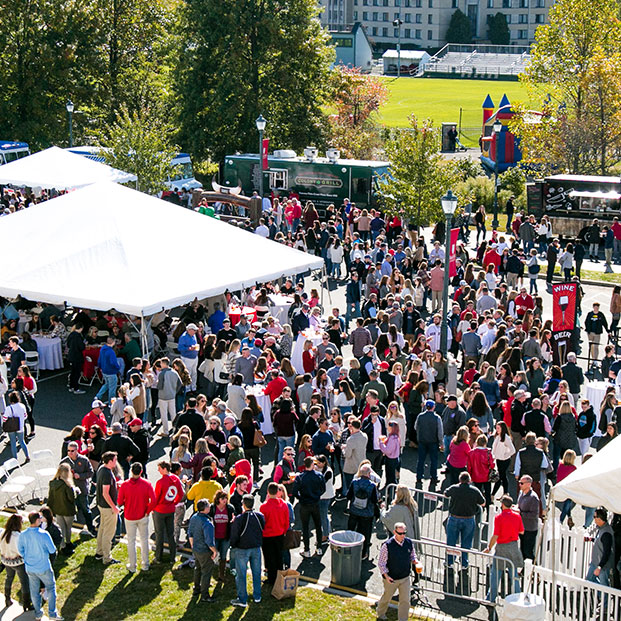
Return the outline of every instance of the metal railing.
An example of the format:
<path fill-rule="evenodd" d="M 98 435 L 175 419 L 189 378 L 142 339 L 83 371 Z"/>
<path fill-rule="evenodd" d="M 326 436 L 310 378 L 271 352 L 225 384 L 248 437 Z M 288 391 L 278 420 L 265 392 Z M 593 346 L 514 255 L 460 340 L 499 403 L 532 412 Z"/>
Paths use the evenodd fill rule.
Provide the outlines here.
<path fill-rule="evenodd" d="M 468 567 L 460 566 L 462 549 L 458 547 L 451 547 L 441 543 L 416 539 L 415 543 L 420 552 L 420 559 L 424 568 L 417 584 L 422 592 L 433 593 L 460 598 L 488 606 L 495 606 L 500 599 L 515 592 L 515 567 L 511 561 L 475 550 L 468 550 Z M 496 600 L 491 601 L 490 594 L 491 578 L 493 573 L 498 577 L 498 587 Z M 454 557 L 455 565 L 449 568 L 447 564 L 450 555 Z"/>
<path fill-rule="evenodd" d="M 418 513 L 421 539 L 439 543 L 446 543 L 446 530 L 445 525 L 449 515 L 449 499 L 441 493 L 436 493 L 413 488 L 408 488 L 418 508 Z M 484 549 L 490 537 L 493 525 L 493 520 L 498 511 L 496 506 L 492 505 L 488 508 L 480 510 L 479 514 L 475 516 L 476 524 L 475 535 L 473 541 L 473 549 Z M 391 504 L 396 492 L 396 484 L 391 484 L 386 487 L 385 495 L 387 507 Z"/>
<path fill-rule="evenodd" d="M 546 620 L 559 621 L 607 621 L 611 619 L 618 619 L 621 613 L 621 591 L 611 587 L 607 587 L 572 576 L 533 564 L 527 559 L 524 572 L 528 592 L 542 597 L 545 602 L 546 610 Z"/>

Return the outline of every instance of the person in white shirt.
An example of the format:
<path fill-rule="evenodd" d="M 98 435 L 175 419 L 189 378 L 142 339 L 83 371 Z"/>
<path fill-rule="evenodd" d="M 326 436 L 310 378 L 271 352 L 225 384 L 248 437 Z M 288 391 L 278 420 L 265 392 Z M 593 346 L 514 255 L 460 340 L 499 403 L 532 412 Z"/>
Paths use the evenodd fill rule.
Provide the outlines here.
<path fill-rule="evenodd" d="M 494 320 L 489 320 L 487 324 L 483 324 L 482 328 L 486 325 L 486 330 L 483 334 L 479 333 L 481 338 L 481 354 L 483 355 L 488 353 L 496 338 L 497 331 L 496 324 Z"/>
<path fill-rule="evenodd" d="M 8 401 L 9 403 L 2 415 L 3 424 L 11 418 L 17 419 L 17 429 L 14 431 L 8 431 L 11 446 L 11 450 L 13 458 L 17 458 L 17 441 L 25 455 L 26 459 L 25 464 L 30 461 L 28 449 L 24 439 L 24 428 L 27 415 L 27 411 L 25 406 L 22 402 L 18 392 L 14 391 L 9 394 Z"/>
<path fill-rule="evenodd" d="M 265 221 L 262 217 L 259 222 L 259 226 L 255 229 L 255 234 L 257 234 L 265 238 L 269 238 L 269 230 L 267 226 L 265 225 Z"/>

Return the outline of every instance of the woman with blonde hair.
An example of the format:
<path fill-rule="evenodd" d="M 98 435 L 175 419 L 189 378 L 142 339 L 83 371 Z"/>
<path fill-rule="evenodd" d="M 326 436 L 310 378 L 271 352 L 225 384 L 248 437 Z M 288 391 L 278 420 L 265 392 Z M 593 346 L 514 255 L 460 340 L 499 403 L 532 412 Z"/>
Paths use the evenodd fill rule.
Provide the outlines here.
<path fill-rule="evenodd" d="M 407 436 L 407 422 L 405 416 L 400 407 L 398 401 L 392 401 L 388 404 L 385 422 L 387 427 L 391 421 L 395 421 L 397 423 L 399 430 L 399 435 L 401 450 L 404 448 Z"/>
<path fill-rule="evenodd" d="M 76 489 L 71 469 L 68 463 L 61 463 L 58 467 L 57 472 L 49 484 L 48 499 L 48 505 L 58 519 L 62 534 L 62 538 L 61 551 L 71 554 L 75 546 L 71 542 L 71 530 L 76 514 Z"/>
<path fill-rule="evenodd" d="M 381 520 L 385 527 L 389 532 L 393 532 L 395 523 L 401 522 L 406 525 L 407 532 L 406 536 L 411 539 L 420 540 L 420 527 L 417 504 L 414 500 L 408 487 L 402 484 L 398 484 L 393 502 L 387 510 L 381 512 Z"/>
<path fill-rule="evenodd" d="M 189 462 L 192 457 L 190 449 L 190 435 L 187 433 L 180 433 L 175 436 L 177 444 L 175 448 L 171 450 L 170 459 L 172 463 Z M 191 479 L 193 474 L 191 468 L 183 468 L 181 473 L 182 477 L 184 475 L 189 479 Z"/>

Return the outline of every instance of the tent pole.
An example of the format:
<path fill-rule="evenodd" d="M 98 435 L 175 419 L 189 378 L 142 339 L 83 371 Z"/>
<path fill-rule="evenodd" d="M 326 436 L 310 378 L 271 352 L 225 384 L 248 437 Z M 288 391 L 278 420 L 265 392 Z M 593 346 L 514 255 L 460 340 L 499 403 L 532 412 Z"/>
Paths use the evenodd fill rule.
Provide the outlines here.
<path fill-rule="evenodd" d="M 149 353 L 148 348 L 146 330 L 145 319 L 144 314 L 141 313 L 140 337 L 142 354 L 143 358 L 148 358 Z"/>

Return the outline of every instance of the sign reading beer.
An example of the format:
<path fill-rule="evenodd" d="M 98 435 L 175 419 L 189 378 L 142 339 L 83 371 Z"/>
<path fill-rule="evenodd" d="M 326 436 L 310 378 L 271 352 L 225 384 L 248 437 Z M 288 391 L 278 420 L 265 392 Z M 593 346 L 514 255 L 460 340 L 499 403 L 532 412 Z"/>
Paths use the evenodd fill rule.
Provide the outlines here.
<path fill-rule="evenodd" d="M 561 365 L 565 363 L 567 353 L 575 350 L 573 335 L 576 324 L 576 310 L 577 290 L 578 284 L 574 282 L 556 284 L 552 286 L 553 304 L 553 331 L 552 335 L 553 353 L 554 364 Z"/>

